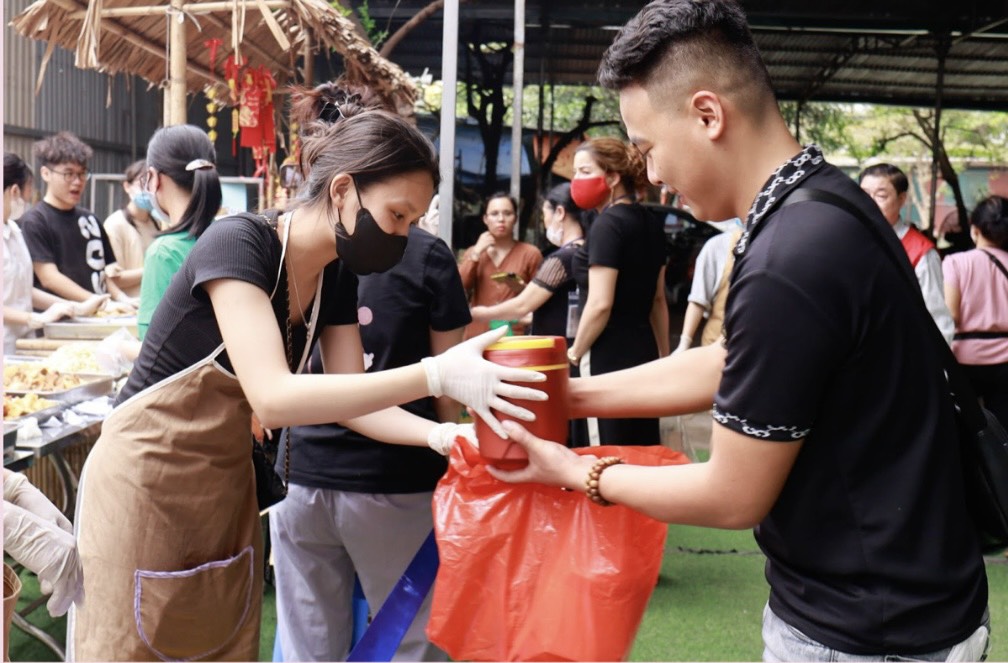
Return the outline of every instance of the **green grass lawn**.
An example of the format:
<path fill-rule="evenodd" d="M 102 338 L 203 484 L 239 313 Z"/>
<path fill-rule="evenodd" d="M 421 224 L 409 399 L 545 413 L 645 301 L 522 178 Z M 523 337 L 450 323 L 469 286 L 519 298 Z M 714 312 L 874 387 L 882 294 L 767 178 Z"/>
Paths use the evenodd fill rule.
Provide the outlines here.
<path fill-rule="evenodd" d="M 731 532 L 688 527 L 672 526 L 669 531 L 665 556 L 660 577 L 639 630 L 630 658 L 635 661 L 759 661 L 762 653 L 760 634 L 761 613 L 769 591 L 763 576 L 763 560 L 750 531 Z M 1003 625 L 1008 623 L 1008 558 L 993 555 L 988 560 L 991 620 L 994 631 L 989 661 L 1008 661 L 1008 642 Z M 50 651 L 15 628 L 11 636 L 10 655 L 11 661 L 53 661 L 54 657 Z M 268 586 L 264 599 L 260 660 L 271 661 L 275 628 L 275 603 L 272 591 Z M 62 642 L 65 636 L 65 618 L 52 620 L 42 607 L 30 619 Z M 38 595 L 38 585 L 29 574 L 22 574 L 25 585 L 19 607 Z"/>

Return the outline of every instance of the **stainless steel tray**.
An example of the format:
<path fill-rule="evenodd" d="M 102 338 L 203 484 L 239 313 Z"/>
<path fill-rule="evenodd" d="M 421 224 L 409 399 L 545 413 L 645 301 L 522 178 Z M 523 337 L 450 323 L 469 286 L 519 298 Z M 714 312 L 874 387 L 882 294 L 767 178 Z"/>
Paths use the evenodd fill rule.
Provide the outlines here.
<path fill-rule="evenodd" d="M 3 448 L 5 455 L 13 451 L 15 447 L 17 438 L 17 432 L 21 425 L 21 422 L 16 420 L 5 420 L 3 423 Z"/>
<path fill-rule="evenodd" d="M 14 423 L 20 426 L 23 422 L 29 418 L 35 418 L 41 423 L 50 417 L 59 415 L 69 406 L 65 403 L 59 402 L 57 404 L 22 416 L 5 420 L 5 432 L 7 423 Z"/>
<path fill-rule="evenodd" d="M 41 397 L 64 403 L 76 403 L 106 395 L 112 392 L 114 382 L 114 378 L 110 376 L 95 376 L 95 379 L 87 381 L 75 387 L 63 390 L 49 391 L 7 389 L 6 394 L 17 396 L 34 393 Z"/>
<path fill-rule="evenodd" d="M 88 318 L 76 321 L 63 321 L 48 323 L 44 325 L 44 334 L 46 338 L 55 339 L 100 340 L 125 327 L 133 336 L 137 336 L 137 320 L 135 316 L 119 318 Z"/>

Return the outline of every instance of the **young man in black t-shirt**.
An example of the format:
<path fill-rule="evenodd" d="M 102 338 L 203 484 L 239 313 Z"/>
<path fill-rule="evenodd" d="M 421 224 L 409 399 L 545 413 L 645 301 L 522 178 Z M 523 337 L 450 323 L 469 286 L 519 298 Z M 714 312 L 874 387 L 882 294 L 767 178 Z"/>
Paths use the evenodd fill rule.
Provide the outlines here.
<path fill-rule="evenodd" d="M 93 150 L 69 132 L 62 132 L 35 143 L 33 151 L 41 163 L 40 175 L 46 184 L 45 198 L 21 217 L 22 232 L 32 258 L 37 285 L 49 292 L 72 301 L 83 301 L 96 294 L 109 293 L 116 302 L 127 300 L 124 293 L 113 283 L 105 279 L 105 267 L 117 261 L 102 225 L 92 212 L 79 206 L 84 187 L 89 177 L 87 165 Z"/>
<path fill-rule="evenodd" d="M 874 660 L 906 656 L 918 660 L 983 660 L 988 645 L 987 580 L 977 537 L 966 508 L 953 406 L 935 340 L 920 331 L 920 302 L 909 296 L 902 275 L 870 232 L 850 213 L 815 200 L 782 205 L 794 190 L 823 190 L 848 200 L 881 229 L 888 227 L 875 205 L 848 176 L 825 162 L 817 146 L 801 147 L 790 134 L 776 104 L 769 79 L 740 7 L 731 0 L 656 0 L 627 24 L 602 59 L 600 82 L 617 90 L 628 134 L 647 159 L 650 180 L 678 191 L 700 219 L 746 218 L 726 305 L 725 342 L 691 350 L 632 369 L 571 384 L 571 416 L 656 416 L 715 408 L 709 462 L 656 469 L 595 461 L 510 427 L 511 436 L 529 449 L 530 467 L 513 473 L 490 472 L 510 481 L 538 481 L 587 491 L 593 502 L 622 504 L 668 522 L 737 529 L 752 527 L 765 555 L 770 597 L 763 614 L 764 660 Z M 882 235 L 900 255 L 894 234 Z"/>

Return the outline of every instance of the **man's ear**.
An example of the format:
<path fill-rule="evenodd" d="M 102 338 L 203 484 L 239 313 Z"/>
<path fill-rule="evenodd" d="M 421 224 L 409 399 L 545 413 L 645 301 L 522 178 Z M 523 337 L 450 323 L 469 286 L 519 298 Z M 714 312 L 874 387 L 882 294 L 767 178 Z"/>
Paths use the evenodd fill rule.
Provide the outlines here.
<path fill-rule="evenodd" d="M 703 128 L 709 139 L 714 140 L 719 139 L 725 128 L 725 109 L 723 101 L 717 93 L 706 90 L 699 90 L 693 94 L 690 100 L 688 111 Z"/>
<path fill-rule="evenodd" d="M 49 183 L 51 176 L 51 170 L 46 165 L 42 165 L 40 169 L 40 174 L 43 181 L 47 184 Z"/>

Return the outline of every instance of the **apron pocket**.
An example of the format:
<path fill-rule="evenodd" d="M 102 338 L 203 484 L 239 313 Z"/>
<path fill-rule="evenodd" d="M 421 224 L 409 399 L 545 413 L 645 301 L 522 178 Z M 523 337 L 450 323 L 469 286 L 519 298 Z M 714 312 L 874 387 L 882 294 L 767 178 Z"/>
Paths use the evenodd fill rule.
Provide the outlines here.
<path fill-rule="evenodd" d="M 158 571 L 136 570 L 135 577 L 134 615 L 139 635 L 145 644 L 162 660 L 193 660 L 209 657 L 230 642 L 245 622 L 251 606 L 254 564 L 253 548 L 249 545 L 237 555 L 223 560 L 209 562 L 185 571 Z"/>

